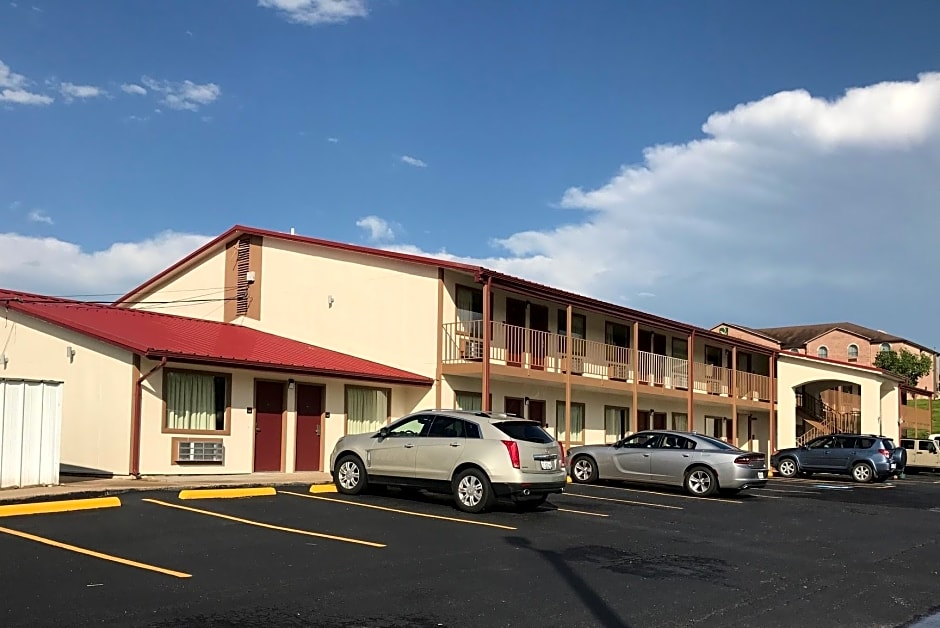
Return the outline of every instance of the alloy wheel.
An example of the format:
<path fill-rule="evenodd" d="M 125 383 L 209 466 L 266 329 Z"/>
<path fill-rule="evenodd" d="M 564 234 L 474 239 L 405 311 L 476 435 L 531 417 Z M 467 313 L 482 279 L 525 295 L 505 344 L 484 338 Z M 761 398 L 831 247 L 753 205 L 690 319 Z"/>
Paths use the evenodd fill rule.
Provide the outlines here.
<path fill-rule="evenodd" d="M 860 482 L 865 482 L 870 479 L 872 474 L 871 470 L 868 466 L 864 464 L 860 464 L 855 467 L 853 471 L 853 475 L 856 480 Z"/>
<path fill-rule="evenodd" d="M 582 458 L 575 463 L 573 470 L 576 479 L 583 482 L 589 480 L 593 472 L 593 466 L 589 460 Z"/>
<path fill-rule="evenodd" d="M 359 484 L 360 478 L 360 471 L 358 465 L 352 461 L 347 461 L 340 466 L 338 477 L 339 475 L 339 482 L 342 487 L 348 490 L 354 489 Z"/>
<path fill-rule="evenodd" d="M 458 485 L 458 498 L 462 504 L 468 507 L 475 507 L 482 500 L 484 489 L 482 482 L 476 476 L 468 475 L 461 479 Z"/>
<path fill-rule="evenodd" d="M 797 469 L 795 463 L 791 460 L 788 459 L 781 462 L 779 468 L 781 475 L 786 477 L 790 477 L 796 474 Z"/>
<path fill-rule="evenodd" d="M 709 474 L 702 470 L 695 470 L 690 475 L 688 484 L 691 491 L 696 494 L 704 494 L 709 490 L 712 481 Z"/>

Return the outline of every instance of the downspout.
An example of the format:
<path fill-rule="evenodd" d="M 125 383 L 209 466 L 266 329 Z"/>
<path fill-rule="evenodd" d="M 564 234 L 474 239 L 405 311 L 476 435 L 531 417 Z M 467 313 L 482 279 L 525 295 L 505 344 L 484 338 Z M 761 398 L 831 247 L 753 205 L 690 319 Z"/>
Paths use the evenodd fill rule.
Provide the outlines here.
<path fill-rule="evenodd" d="M 138 377 L 135 384 L 134 401 L 131 430 L 132 445 L 131 450 L 131 462 L 130 475 L 137 479 L 141 479 L 140 468 L 140 459 L 141 439 L 143 382 L 151 375 L 165 366 L 167 362 L 167 358 L 163 357 L 157 365 L 144 374 Z"/>

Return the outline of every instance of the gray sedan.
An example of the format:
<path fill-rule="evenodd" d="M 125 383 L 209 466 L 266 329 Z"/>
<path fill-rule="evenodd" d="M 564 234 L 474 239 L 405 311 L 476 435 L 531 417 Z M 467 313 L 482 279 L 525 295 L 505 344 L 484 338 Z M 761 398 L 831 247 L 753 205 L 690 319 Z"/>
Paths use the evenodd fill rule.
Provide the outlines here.
<path fill-rule="evenodd" d="M 764 487 L 767 481 L 767 462 L 764 453 L 744 451 L 720 440 L 692 432 L 681 432 L 662 430 L 650 430 L 637 433 L 612 444 L 577 446 L 569 449 L 567 467 L 570 478 L 576 483 L 591 483 L 601 480 L 617 480 L 641 483 L 684 487 L 692 495 L 704 497 L 714 495 L 719 489 L 736 492 L 743 489 Z"/>

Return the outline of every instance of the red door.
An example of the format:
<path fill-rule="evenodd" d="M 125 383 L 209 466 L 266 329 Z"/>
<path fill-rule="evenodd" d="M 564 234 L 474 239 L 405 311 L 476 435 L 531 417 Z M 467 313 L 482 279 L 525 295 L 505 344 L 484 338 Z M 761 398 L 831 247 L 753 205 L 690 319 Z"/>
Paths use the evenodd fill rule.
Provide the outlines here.
<path fill-rule="evenodd" d="M 504 412 L 508 414 L 513 414 L 521 418 L 524 418 L 524 400 L 519 398 L 505 397 L 504 402 Z"/>
<path fill-rule="evenodd" d="M 545 400 L 530 400 L 528 407 L 528 419 L 536 421 L 544 427 L 547 426 L 545 414 L 546 410 Z"/>
<path fill-rule="evenodd" d="M 297 411 L 295 471 L 321 471 L 321 441 L 323 406 L 323 388 L 319 386 L 297 384 Z"/>
<path fill-rule="evenodd" d="M 255 381 L 255 432 L 254 455 L 254 471 L 258 472 L 267 471 L 280 471 L 283 434 L 283 415 L 285 407 L 284 382 Z"/>

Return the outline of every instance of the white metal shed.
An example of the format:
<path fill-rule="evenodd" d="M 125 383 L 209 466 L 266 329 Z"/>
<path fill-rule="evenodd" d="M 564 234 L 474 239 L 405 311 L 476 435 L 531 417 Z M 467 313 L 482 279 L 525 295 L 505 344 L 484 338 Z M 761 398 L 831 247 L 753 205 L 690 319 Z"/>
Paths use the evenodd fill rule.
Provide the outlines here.
<path fill-rule="evenodd" d="M 0 379 L 0 488 L 59 484 L 61 422 L 62 418 L 62 382 L 56 382 Z"/>

